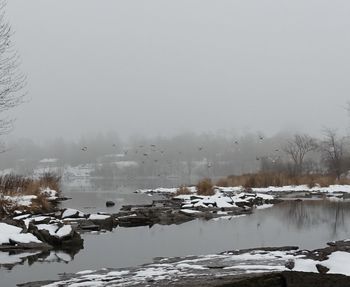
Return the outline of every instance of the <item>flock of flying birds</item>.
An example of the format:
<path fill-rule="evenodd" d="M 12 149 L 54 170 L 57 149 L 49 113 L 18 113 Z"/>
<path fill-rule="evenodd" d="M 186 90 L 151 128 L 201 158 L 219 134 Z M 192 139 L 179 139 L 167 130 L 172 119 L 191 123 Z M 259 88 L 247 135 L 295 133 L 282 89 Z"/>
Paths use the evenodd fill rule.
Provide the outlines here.
<path fill-rule="evenodd" d="M 156 152 L 157 150 L 157 148 L 155 144 L 151 144 L 150 147 L 151 152 Z M 139 145 L 139 149 L 137 149 L 135 150 L 135 154 L 138 154 L 140 149 L 141 152 L 145 147 L 144 145 Z M 87 146 L 83 146 L 82 148 L 81 146 L 81 151 L 86 152 L 88 151 L 88 147 Z M 274 163 L 278 157 L 272 157 L 268 156 L 269 159 Z M 204 149 L 203 146 L 199 146 L 198 145 L 197 150 L 201 152 Z M 142 152 L 142 154 L 144 157 L 148 157 L 150 153 L 146 152 Z M 261 143 L 264 139 L 265 138 L 261 135 L 259 135 L 258 138 Z M 256 156 L 256 160 L 259 161 L 264 157 L 267 157 L 265 156 Z M 239 141 L 237 140 L 235 140 L 233 141 L 234 145 L 239 145 Z M 274 150 L 277 154 L 280 150 L 278 147 Z M 159 151 L 163 156 L 165 152 L 164 150 L 159 150 Z M 112 146 L 113 148 L 117 148 L 117 145 L 113 143 Z M 124 153 L 125 157 L 128 153 L 128 150 L 125 150 Z M 154 162 L 157 163 L 158 161 L 158 159 L 154 159 Z M 178 151 L 178 154 L 180 155 L 183 153 L 180 151 Z M 143 159 L 142 163 L 144 164 L 145 162 Z"/>

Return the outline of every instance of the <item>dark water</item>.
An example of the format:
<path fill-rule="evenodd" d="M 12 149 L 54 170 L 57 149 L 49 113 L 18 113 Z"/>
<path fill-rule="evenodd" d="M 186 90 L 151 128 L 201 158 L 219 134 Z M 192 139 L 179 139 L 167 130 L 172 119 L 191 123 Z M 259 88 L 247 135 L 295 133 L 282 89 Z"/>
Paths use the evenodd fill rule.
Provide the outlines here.
<path fill-rule="evenodd" d="M 164 256 L 179 256 L 214 253 L 232 249 L 268 246 L 296 245 L 302 248 L 312 249 L 324 246 L 327 241 L 350 238 L 350 202 L 311 201 L 301 202 L 289 201 L 265 210 L 257 210 L 254 214 L 229 220 L 225 219 L 207 221 L 197 220 L 180 225 L 162 226 L 156 225 L 151 228 L 146 227 L 128 228 L 117 228 L 112 232 L 97 235 L 91 234 L 83 234 L 85 249 L 75 255 L 74 260 L 67 262 L 34 262 L 31 266 L 27 264 L 15 266 L 10 272 L 0 268 L 0 286 L 13 286 L 17 283 L 32 281 L 58 278 L 57 274 L 65 272 L 69 273 L 89 269 L 99 269 L 105 267 L 127 267 L 149 262 L 155 257 Z M 114 190 L 94 192 L 88 189 L 81 191 L 66 190 L 65 194 L 73 199 L 64 203 L 65 206 L 77 208 L 85 212 L 91 212 L 108 210 L 114 213 L 122 204 L 151 202 L 153 198 L 146 195 L 134 194 L 132 189 L 121 187 Z M 113 210 L 105 208 L 105 200 L 114 200 L 118 204 Z"/>

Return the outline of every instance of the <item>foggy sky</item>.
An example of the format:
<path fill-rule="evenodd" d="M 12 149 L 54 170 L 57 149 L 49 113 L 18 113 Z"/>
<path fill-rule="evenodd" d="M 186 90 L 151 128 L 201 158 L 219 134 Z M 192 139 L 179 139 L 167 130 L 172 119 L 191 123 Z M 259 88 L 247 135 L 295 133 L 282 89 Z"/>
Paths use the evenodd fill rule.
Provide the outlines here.
<path fill-rule="evenodd" d="M 146 135 L 169 135 L 184 131 L 234 130 L 239 132 L 246 131 L 262 131 L 268 134 L 287 128 L 318 134 L 324 127 L 336 127 L 341 129 L 349 126 L 349 119 L 344 107 L 350 98 L 350 37 L 349 1 L 299 0 L 288 1 L 278 0 L 235 1 L 179 0 L 174 1 L 61 0 L 8 0 L 7 15 L 15 33 L 13 39 L 22 60 L 22 69 L 28 76 L 28 102 L 10 113 L 18 119 L 12 136 L 42 139 L 59 136 L 75 138 L 84 133 L 115 130 L 122 136 L 138 133 Z"/>

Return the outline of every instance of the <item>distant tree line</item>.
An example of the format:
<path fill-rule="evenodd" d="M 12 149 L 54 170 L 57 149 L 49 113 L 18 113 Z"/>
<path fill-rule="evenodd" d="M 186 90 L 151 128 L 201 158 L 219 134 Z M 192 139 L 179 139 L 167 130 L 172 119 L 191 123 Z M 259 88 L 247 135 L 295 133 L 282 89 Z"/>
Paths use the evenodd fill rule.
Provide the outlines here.
<path fill-rule="evenodd" d="M 59 138 L 45 143 L 39 144 L 27 139 L 21 139 L 7 144 L 12 148 L 7 152 L 1 155 L 0 168 L 17 168 L 25 170 L 29 170 L 38 166 L 39 161 L 45 158 L 57 158 L 60 166 L 69 165 L 96 164 L 96 175 L 115 176 L 151 176 L 155 177 L 168 176 L 179 176 L 190 179 L 194 175 L 201 177 L 219 177 L 233 174 L 237 175 L 261 171 L 268 172 L 283 172 L 295 175 L 314 173 L 327 173 L 339 177 L 350 169 L 349 147 L 347 137 L 338 135 L 335 130 L 325 130 L 323 136 L 317 139 L 305 134 L 297 134 L 281 133 L 268 137 L 264 136 L 260 133 L 253 133 L 237 136 L 232 134 L 214 133 L 185 133 L 170 137 L 148 137 L 136 136 L 124 141 L 115 133 L 109 133 L 85 136 L 77 141 L 69 141 Z"/>

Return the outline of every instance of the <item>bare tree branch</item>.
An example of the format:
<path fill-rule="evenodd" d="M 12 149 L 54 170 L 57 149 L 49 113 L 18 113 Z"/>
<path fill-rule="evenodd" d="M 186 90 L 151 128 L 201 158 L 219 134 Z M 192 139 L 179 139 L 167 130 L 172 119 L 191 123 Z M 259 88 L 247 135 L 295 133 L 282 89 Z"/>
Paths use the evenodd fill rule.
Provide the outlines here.
<path fill-rule="evenodd" d="M 13 119 L 3 116 L 4 112 L 9 110 L 17 106 L 23 102 L 24 93 L 22 92 L 26 82 L 24 74 L 20 72 L 19 68 L 20 62 L 18 54 L 14 49 L 11 40 L 12 32 L 11 27 L 5 16 L 6 0 L 0 0 L 0 112 L 2 115 L 0 115 L 0 135 L 5 134 L 11 131 L 13 127 Z"/>
<path fill-rule="evenodd" d="M 284 152 L 288 154 L 292 159 L 294 163 L 295 170 L 293 171 L 297 174 L 301 174 L 303 171 L 303 164 L 305 157 L 308 153 L 317 149 L 318 145 L 315 139 L 305 134 L 303 135 L 297 134 L 295 135 L 294 135 L 293 139 L 289 140 L 287 144 L 283 148 Z"/>
<path fill-rule="evenodd" d="M 339 179 L 341 175 L 344 171 L 345 149 L 344 147 L 346 139 L 345 137 L 339 138 L 338 137 L 335 130 L 329 129 L 324 130 L 325 138 L 322 142 L 320 146 L 321 151 L 324 162 L 325 162 L 329 172 L 335 175 Z"/>

